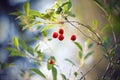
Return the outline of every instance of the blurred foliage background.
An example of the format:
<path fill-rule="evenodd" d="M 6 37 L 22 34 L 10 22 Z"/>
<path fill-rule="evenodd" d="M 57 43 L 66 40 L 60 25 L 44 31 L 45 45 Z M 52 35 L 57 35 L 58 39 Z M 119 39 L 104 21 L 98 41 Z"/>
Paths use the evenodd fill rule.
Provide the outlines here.
<path fill-rule="evenodd" d="M 66 38 L 69 38 L 69 36 L 73 33 L 77 35 L 77 41 L 82 45 L 84 50 L 84 54 L 85 54 L 89 51 L 85 49 L 85 47 L 87 38 L 84 36 L 77 30 L 69 24 L 61 25 L 62 27 L 65 31 L 65 35 L 66 37 L 64 41 L 63 42 L 59 42 L 55 40 L 49 41 L 51 42 L 46 42 L 46 39 L 42 39 L 44 38 L 40 36 L 42 35 L 36 35 L 38 34 L 37 30 L 36 32 L 32 32 L 28 30 L 23 32 L 22 33 L 21 28 L 18 24 L 19 24 L 19 21 L 17 21 L 15 16 L 9 14 L 14 11 L 18 10 L 22 11 L 22 8 L 23 4 L 28 0 L 17 0 L 19 1 L 13 0 L 1 0 L 0 3 L 0 62 L 1 64 L 8 61 L 8 62 L 12 59 L 8 59 L 8 54 L 10 54 L 3 49 L 10 44 L 11 44 L 12 39 L 15 35 L 22 39 L 29 45 L 33 47 L 35 44 L 35 38 L 39 36 L 41 41 L 40 42 L 42 50 L 45 54 L 45 59 L 47 59 L 49 55 L 53 55 L 58 59 L 57 63 L 60 64 L 61 70 L 62 68 L 64 75 L 65 73 L 67 78 L 68 77 L 72 79 L 73 76 L 69 77 L 69 72 L 71 68 L 68 67 L 72 65 L 64 61 L 64 58 L 69 58 L 79 66 L 81 64 L 80 61 L 77 56 L 78 49 L 72 42 L 67 40 Z M 100 37 L 101 35 L 104 40 L 106 39 L 107 45 L 109 50 L 109 46 L 115 44 L 119 44 L 120 26 L 120 0 L 71 0 L 72 4 L 73 4 L 72 8 L 72 12 L 77 16 L 74 18 L 69 18 L 72 20 L 77 20 L 82 23 L 86 25 L 89 25 L 94 28 L 96 32 L 100 33 Z M 98 61 L 104 54 L 104 50 L 96 44 L 94 44 L 94 46 L 90 49 L 94 51 L 94 54 L 87 59 L 84 63 L 85 64 L 81 67 L 80 71 L 84 73 L 88 71 L 92 66 L 93 65 L 98 62 Z M 108 63 L 107 59 L 104 58 L 92 71 L 87 74 L 86 79 L 87 80 L 95 80 L 100 77 L 101 77 L 103 73 L 106 69 Z M 52 4 L 57 0 L 30 0 L 31 8 L 37 10 L 41 12 L 45 12 L 45 9 L 51 8 Z M 28 74 L 27 74 L 22 78 L 19 76 L 16 77 L 12 75 L 17 75 L 21 72 L 18 70 L 18 66 L 6 69 L 7 75 L 8 78 L 12 80 L 16 79 L 21 80 L 26 80 L 30 78 L 27 78 Z M 41 66 L 40 68 L 45 74 L 51 80 L 51 73 L 44 67 L 46 66 Z M 48 33 L 48 37 L 51 38 L 52 31 L 56 31 L 60 28 L 57 26 L 56 27 L 49 30 Z M 91 36 L 88 30 L 87 30 L 81 26 L 77 27 L 82 30 L 87 35 Z M 4 80 L 8 80 L 8 79 L 4 77 L 4 79 L 1 77 L 3 77 L 2 73 L 4 72 L 0 65 L 0 74 L 1 72 L 0 78 Z M 119 61 L 120 59 L 119 55 L 120 49 L 118 45 L 117 52 L 118 55 L 115 61 Z M 37 75 L 32 77 L 31 80 L 36 80 L 43 79 Z M 19 68 L 26 70 L 28 68 L 27 64 L 28 66 L 29 61 L 27 59 L 28 63 L 23 63 L 27 65 Z M 15 65 L 17 65 L 21 66 L 24 61 L 23 57 L 22 59 L 18 61 L 22 61 Z M 119 68 L 117 72 L 113 72 L 114 75 L 120 75 Z M 72 72 L 71 70 L 71 75 L 77 68 L 72 66 L 73 70 Z M 29 67 L 36 67 L 36 66 L 30 63 Z M 116 42 L 114 43 L 114 36 L 116 39 Z M 12 72 L 16 67 L 16 72 Z M 82 75 L 82 74 L 78 76 L 79 79 Z M 116 76 L 113 76 L 113 80 L 115 79 Z M 16 57 L 13 61 L 17 61 Z M 113 30 L 115 35 L 115 37 L 113 34 Z M 60 80 L 60 75 L 58 79 L 59 80 Z M 93 24 L 97 24 L 96 26 Z M 11 75 L 8 74 L 12 73 L 11 74 Z M 48 49 L 51 48 L 50 50 Z"/>

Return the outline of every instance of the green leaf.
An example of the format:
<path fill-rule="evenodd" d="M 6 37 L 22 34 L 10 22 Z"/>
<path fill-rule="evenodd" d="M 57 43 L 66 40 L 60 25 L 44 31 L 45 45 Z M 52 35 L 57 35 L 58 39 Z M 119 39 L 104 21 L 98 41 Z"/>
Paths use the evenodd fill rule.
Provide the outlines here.
<path fill-rule="evenodd" d="M 24 57 L 26 55 L 18 51 L 12 51 L 10 54 L 10 56 L 23 56 Z"/>
<path fill-rule="evenodd" d="M 37 30 L 38 30 L 43 26 L 37 26 Z"/>
<path fill-rule="evenodd" d="M 65 75 L 61 73 L 62 79 L 63 80 L 67 80 L 66 76 Z"/>
<path fill-rule="evenodd" d="M 70 10 L 72 6 L 72 2 L 69 0 L 68 3 L 68 10 L 67 8 L 68 12 Z"/>
<path fill-rule="evenodd" d="M 49 25 L 44 27 L 41 31 L 42 32 L 47 30 L 51 28 L 52 26 L 53 28 L 53 24 L 51 24 Z"/>
<path fill-rule="evenodd" d="M 19 16 L 23 14 L 19 11 L 14 12 L 10 13 L 10 15 L 12 15 Z"/>
<path fill-rule="evenodd" d="M 95 44 L 91 43 L 91 40 L 89 39 L 87 39 L 86 42 L 88 46 L 88 48 L 90 48 Z"/>
<path fill-rule="evenodd" d="M 38 57 L 39 60 L 43 60 L 44 55 L 43 54 L 41 51 L 37 51 Z"/>
<path fill-rule="evenodd" d="M 68 16 L 75 17 L 75 13 L 74 15 L 70 10 L 67 14 Z"/>
<path fill-rule="evenodd" d="M 90 52 L 89 52 L 86 54 L 84 58 L 85 60 L 95 52 L 92 51 Z"/>
<path fill-rule="evenodd" d="M 23 40 L 19 39 L 19 43 L 20 47 L 25 48 L 23 49 L 27 50 L 27 45 Z"/>
<path fill-rule="evenodd" d="M 41 32 L 44 37 L 46 37 L 47 36 L 47 32 L 46 31 L 42 31 L 44 32 Z"/>
<path fill-rule="evenodd" d="M 28 46 L 27 49 L 28 52 L 32 55 L 34 55 L 34 49 L 32 47 Z"/>
<path fill-rule="evenodd" d="M 25 56 L 25 54 L 24 54 L 18 50 L 17 50 L 14 48 L 8 47 L 10 48 L 6 48 L 6 50 L 10 51 L 10 56 Z"/>
<path fill-rule="evenodd" d="M 48 41 L 51 41 L 52 39 L 53 38 L 48 38 Z"/>
<path fill-rule="evenodd" d="M 64 14 L 68 14 L 72 6 L 72 4 L 70 0 L 68 0 L 64 3 L 60 5 L 62 6 L 59 6 L 56 12 L 56 14 L 59 14 L 63 12 Z"/>
<path fill-rule="evenodd" d="M 92 43 L 91 42 L 88 46 L 88 48 L 90 48 L 95 44 Z"/>
<path fill-rule="evenodd" d="M 82 51 L 83 51 L 82 47 L 78 42 L 74 42 L 75 45 Z"/>
<path fill-rule="evenodd" d="M 52 72 L 53 80 L 57 80 L 57 69 L 54 67 L 52 67 Z"/>
<path fill-rule="evenodd" d="M 46 78 L 46 77 L 40 70 L 33 68 L 29 69 L 33 71 L 36 73 L 41 76 L 41 77 Z"/>
<path fill-rule="evenodd" d="M 26 44 L 23 40 L 19 40 L 20 44 L 20 48 L 21 47 L 25 50 L 32 55 L 34 55 L 35 50 L 31 47 Z"/>
<path fill-rule="evenodd" d="M 23 31 L 30 28 L 31 27 L 35 25 L 35 23 L 30 23 L 26 25 L 22 28 Z"/>
<path fill-rule="evenodd" d="M 63 10 L 62 7 L 59 7 L 56 12 L 56 14 L 60 14 L 62 11 Z"/>
<path fill-rule="evenodd" d="M 76 72 L 74 72 L 74 76 L 77 77 L 78 75 L 78 73 Z"/>
<path fill-rule="evenodd" d="M 30 5 L 29 1 L 28 3 L 27 1 L 23 6 L 24 11 L 27 16 L 29 15 Z"/>
<path fill-rule="evenodd" d="M 91 40 L 88 38 L 86 41 L 87 44 L 90 44 Z"/>
<path fill-rule="evenodd" d="M 35 48 L 35 51 L 37 51 L 40 46 L 40 44 L 37 44 Z"/>
<path fill-rule="evenodd" d="M 61 0 L 57 0 L 57 2 L 51 7 L 54 9 L 58 9 L 60 6 L 62 1 Z"/>
<path fill-rule="evenodd" d="M 17 36 L 13 37 L 13 43 L 15 46 L 15 47 L 19 48 L 19 41 L 17 37 L 15 37 Z"/>
<path fill-rule="evenodd" d="M 53 56 L 52 56 L 48 59 L 51 59 L 55 61 L 56 61 L 55 57 Z"/>
<path fill-rule="evenodd" d="M 70 60 L 66 58 L 65 60 L 69 62 L 70 63 L 75 66 L 75 64 Z"/>
<path fill-rule="evenodd" d="M 98 25 L 98 21 L 96 20 L 95 19 L 92 23 L 94 27 L 97 27 Z"/>
<path fill-rule="evenodd" d="M 38 12 L 40 11 L 34 10 L 30 10 L 29 14 L 31 17 L 35 17 L 44 18 L 44 16 L 45 14 Z"/>
<path fill-rule="evenodd" d="M 62 8 L 63 6 L 64 13 L 68 13 L 72 6 L 72 4 L 70 0 L 66 2 L 61 5 Z"/>
<path fill-rule="evenodd" d="M 48 9 L 47 8 L 46 13 L 52 16 L 54 14 L 55 10 L 53 9 Z"/>
<path fill-rule="evenodd" d="M 52 56 L 50 57 L 49 58 L 47 62 L 47 66 L 48 70 L 51 70 L 54 64 L 49 64 L 49 60 L 54 60 L 55 63 L 56 60 L 54 56 Z"/>
<path fill-rule="evenodd" d="M 80 50 L 79 52 L 79 58 L 81 59 L 83 56 L 83 54 Z"/>
<path fill-rule="evenodd" d="M 47 64 L 47 69 L 50 70 L 52 69 L 53 65 L 48 63 Z"/>
<path fill-rule="evenodd" d="M 0 67 L 3 71 L 4 70 L 11 66 L 15 66 L 14 65 L 13 63 L 0 63 Z"/>

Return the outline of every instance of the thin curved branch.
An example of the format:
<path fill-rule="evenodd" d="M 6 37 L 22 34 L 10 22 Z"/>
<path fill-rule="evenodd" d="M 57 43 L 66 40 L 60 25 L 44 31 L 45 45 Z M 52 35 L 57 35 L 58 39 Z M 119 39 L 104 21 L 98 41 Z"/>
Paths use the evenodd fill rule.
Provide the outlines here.
<path fill-rule="evenodd" d="M 79 31 L 86 37 L 89 38 L 96 43 L 98 43 L 98 42 L 89 36 L 88 36 L 85 34 L 75 25 L 66 18 L 65 18 L 67 21 L 69 23 L 73 26 Z M 83 24 L 82 26 L 84 26 Z"/>
<path fill-rule="evenodd" d="M 84 74 L 83 75 L 79 80 L 83 80 L 81 79 L 85 78 L 85 76 L 95 68 L 103 59 L 103 58 L 104 57 L 100 58 L 100 60 L 95 64 Z"/>

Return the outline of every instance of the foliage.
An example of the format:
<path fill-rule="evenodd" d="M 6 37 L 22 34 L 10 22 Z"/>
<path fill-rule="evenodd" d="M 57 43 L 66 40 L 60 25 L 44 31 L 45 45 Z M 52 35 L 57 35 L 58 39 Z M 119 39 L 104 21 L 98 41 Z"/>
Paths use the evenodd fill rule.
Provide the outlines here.
<path fill-rule="evenodd" d="M 54 67 L 52 67 L 52 72 L 53 80 L 57 80 L 57 69 Z"/>
<path fill-rule="evenodd" d="M 43 77 L 46 78 L 46 77 L 40 70 L 33 68 L 31 69 L 29 70 L 31 70 Z"/>
<path fill-rule="evenodd" d="M 62 80 L 67 80 L 65 75 L 63 74 L 61 74 L 62 78 Z"/>
<path fill-rule="evenodd" d="M 54 56 L 52 56 L 48 59 L 47 63 L 47 67 L 49 71 L 50 70 L 53 68 L 54 64 L 50 64 L 49 61 L 51 60 L 55 61 L 52 63 L 56 63 L 54 62 L 56 61 Z"/>
<path fill-rule="evenodd" d="M 94 52 L 91 49 L 95 43 L 103 48 L 107 57 L 107 59 L 110 65 L 107 67 L 109 68 L 111 67 L 113 63 L 112 61 L 114 61 L 114 64 L 118 62 L 116 61 L 119 59 L 113 60 L 113 56 L 116 56 L 116 40 L 115 33 L 112 31 L 115 43 L 112 47 L 109 47 L 111 42 L 111 41 L 108 36 L 102 37 L 101 38 L 100 33 L 103 33 L 105 28 L 100 31 L 102 32 L 98 33 L 96 30 L 98 26 L 98 22 L 99 21 L 95 20 L 91 23 L 93 24 L 92 27 L 88 25 L 85 25 L 79 22 L 75 21 L 71 21 L 67 18 L 70 17 L 75 17 L 75 16 L 71 11 L 72 6 L 72 2 L 70 0 L 66 0 L 66 1 L 62 3 L 60 0 L 58 0 L 56 4 L 55 3 L 51 9 L 47 9 L 45 13 L 42 13 L 36 10 L 34 10 L 30 9 L 30 4 L 31 3 L 27 2 L 23 5 L 23 8 L 24 12 L 13 12 L 12 15 L 16 15 L 19 20 L 21 21 L 20 24 L 22 26 L 22 30 L 27 30 L 31 28 L 33 27 L 31 26 L 36 26 L 40 33 L 43 34 L 44 37 L 47 37 L 47 30 L 48 30 L 56 25 L 54 24 L 61 24 L 68 23 L 78 30 L 79 31 L 87 38 L 85 42 L 87 44 L 86 48 L 90 51 L 85 53 L 87 54 L 84 54 L 85 50 L 83 46 L 78 42 L 73 42 L 76 46 L 78 49 L 78 56 L 80 60 L 80 66 L 77 67 L 81 68 L 84 63 L 84 61 L 90 57 Z M 44 55 L 42 51 L 39 49 L 40 45 L 36 45 L 35 49 L 28 45 L 22 40 L 18 38 L 15 36 L 13 39 L 13 47 L 8 47 L 7 50 L 9 50 L 11 53 L 10 57 L 11 56 L 24 56 L 24 57 L 28 56 L 38 62 L 43 62 Z M 50 69 L 52 73 L 53 80 L 57 80 L 58 71 L 57 70 L 59 69 L 56 63 L 56 58 L 53 56 L 49 56 L 49 57 L 46 62 L 47 64 L 46 66 L 49 71 Z M 105 7 L 102 3 L 97 0 L 94 0 L 100 7 L 103 10 L 107 17 L 109 27 L 110 25 L 112 29 L 113 30 L 113 25 L 111 24 L 115 21 L 113 19 L 109 18 L 113 15 L 112 11 L 115 4 L 112 4 L 109 8 Z M 92 37 L 85 34 L 79 29 L 76 27 L 80 25 L 85 28 L 88 30 L 89 30 L 92 35 Z M 37 69 L 32 68 L 31 70 L 36 73 L 42 77 L 47 79 L 47 78 L 44 74 L 44 73 Z M 68 61 L 72 66 L 76 66 L 76 64 L 70 59 L 66 58 L 65 61 Z M 62 73 L 60 73 L 61 76 L 63 80 L 67 80 L 66 75 L 65 75 Z M 89 71 L 84 74 L 83 75 L 80 79 L 81 80 L 92 70 L 91 68 Z M 73 75 L 75 76 L 75 79 L 79 74 L 79 70 L 77 71 L 75 71 Z M 63 21 L 56 20 L 58 19 L 57 17 L 62 15 Z M 102 79 L 104 80 L 106 76 L 107 72 L 107 69 L 105 72 L 106 74 L 102 76 Z M 37 57 L 35 58 L 32 56 L 36 55 L 34 54 L 37 53 Z M 41 19 L 38 21 L 35 19 L 37 18 Z M 42 29 L 39 29 L 39 27 L 41 28 L 42 25 L 43 27 Z M 93 65 L 93 69 L 94 68 L 96 65 Z M 79 23 L 75 25 L 73 23 Z M 36 25 L 40 24 L 39 25 L 39 26 Z"/>

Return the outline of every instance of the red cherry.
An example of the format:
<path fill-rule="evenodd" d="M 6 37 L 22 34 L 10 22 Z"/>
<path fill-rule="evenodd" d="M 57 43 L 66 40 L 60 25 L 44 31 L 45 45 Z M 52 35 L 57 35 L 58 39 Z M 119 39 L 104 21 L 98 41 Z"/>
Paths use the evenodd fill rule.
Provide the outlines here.
<path fill-rule="evenodd" d="M 76 35 L 72 35 L 70 39 L 73 41 L 77 40 L 76 39 Z"/>
<path fill-rule="evenodd" d="M 63 34 L 60 34 L 58 37 L 58 38 L 61 42 L 64 38 Z"/>
<path fill-rule="evenodd" d="M 58 33 L 59 31 L 59 34 L 63 34 L 64 32 L 64 30 L 63 29 L 59 29 Z"/>
<path fill-rule="evenodd" d="M 54 60 L 50 59 L 48 62 L 48 63 L 53 65 L 54 64 Z"/>
<path fill-rule="evenodd" d="M 57 38 L 58 37 L 58 33 L 56 32 L 55 31 L 52 35 L 53 38 Z"/>

